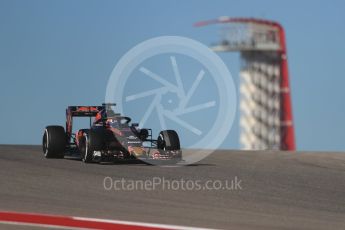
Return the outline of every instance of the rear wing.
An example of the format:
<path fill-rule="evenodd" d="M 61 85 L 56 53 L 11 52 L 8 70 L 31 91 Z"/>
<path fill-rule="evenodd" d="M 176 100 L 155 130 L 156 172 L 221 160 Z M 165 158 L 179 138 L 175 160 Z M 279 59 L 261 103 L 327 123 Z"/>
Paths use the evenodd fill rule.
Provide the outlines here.
<path fill-rule="evenodd" d="M 97 113 L 101 110 L 105 108 L 104 106 L 69 106 L 66 110 L 66 114 L 70 114 L 73 117 L 92 117 L 96 116 Z"/>
<path fill-rule="evenodd" d="M 74 117 L 89 117 L 90 119 L 90 127 L 91 125 L 91 118 L 96 116 L 98 112 L 105 108 L 105 106 L 103 105 L 101 106 L 68 106 L 66 110 L 66 133 L 68 142 L 70 142 L 72 136 L 73 118 Z"/>

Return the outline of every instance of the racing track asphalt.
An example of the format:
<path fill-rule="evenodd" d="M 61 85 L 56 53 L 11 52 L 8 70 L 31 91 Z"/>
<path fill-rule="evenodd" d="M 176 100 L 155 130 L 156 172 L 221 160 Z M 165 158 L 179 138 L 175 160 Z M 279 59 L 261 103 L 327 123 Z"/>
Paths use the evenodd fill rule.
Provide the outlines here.
<path fill-rule="evenodd" d="M 21 146 L 1 145 L 0 150 L 0 209 L 4 210 L 102 218 L 201 227 L 229 229 L 345 229 L 345 153 L 280 152 L 270 151 L 265 152 L 243 151 L 218 151 L 197 164 L 186 167 L 161 167 L 142 164 L 85 164 L 75 159 L 44 159 L 39 146 Z M 151 180 L 155 177 L 163 177 L 167 180 L 212 180 L 230 180 L 236 177 L 240 180 L 242 189 L 232 190 L 203 190 L 199 191 L 165 190 L 161 187 L 151 191 L 138 190 L 134 191 L 106 191 L 102 183 L 107 176 L 117 179 L 138 180 Z"/>

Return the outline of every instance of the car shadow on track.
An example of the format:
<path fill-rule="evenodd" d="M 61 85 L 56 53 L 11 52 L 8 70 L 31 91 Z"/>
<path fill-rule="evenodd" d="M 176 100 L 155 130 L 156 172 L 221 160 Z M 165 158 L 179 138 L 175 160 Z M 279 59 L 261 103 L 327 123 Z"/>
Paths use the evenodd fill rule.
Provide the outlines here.
<path fill-rule="evenodd" d="M 199 163 L 195 163 L 186 165 L 180 164 L 165 164 L 167 165 L 161 164 L 154 164 L 140 160 L 136 159 L 122 159 L 120 160 L 111 160 L 98 162 L 94 161 L 96 162 L 87 163 L 90 164 L 109 165 L 135 165 L 150 166 L 175 167 L 183 167 L 210 166 L 215 166 L 215 164 Z M 80 161 L 82 164 L 81 158 L 78 156 L 65 156 L 64 160 Z"/>

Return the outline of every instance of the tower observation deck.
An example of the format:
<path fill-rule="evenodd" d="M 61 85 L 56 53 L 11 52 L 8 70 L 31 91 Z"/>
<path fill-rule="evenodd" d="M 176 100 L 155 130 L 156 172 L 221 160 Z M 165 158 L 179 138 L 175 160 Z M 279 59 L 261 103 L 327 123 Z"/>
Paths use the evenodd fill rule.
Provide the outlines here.
<path fill-rule="evenodd" d="M 295 150 L 295 144 L 294 131 L 290 91 L 285 34 L 283 27 L 277 22 L 265 20 L 249 18 L 236 18 L 223 17 L 213 20 L 199 22 L 194 25 L 199 26 L 205 26 L 213 24 L 221 24 L 220 41 L 211 46 L 211 49 L 218 52 L 240 52 L 241 58 L 240 83 L 239 89 L 240 93 L 240 142 L 243 149 L 251 149 L 260 150 L 264 149 Z"/>

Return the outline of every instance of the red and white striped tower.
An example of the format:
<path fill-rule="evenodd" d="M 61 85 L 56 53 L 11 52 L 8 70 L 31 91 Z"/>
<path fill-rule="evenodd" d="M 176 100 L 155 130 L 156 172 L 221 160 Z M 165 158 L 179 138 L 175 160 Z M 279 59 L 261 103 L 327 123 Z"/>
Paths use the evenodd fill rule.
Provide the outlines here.
<path fill-rule="evenodd" d="M 241 110 L 240 125 L 241 129 L 240 142 L 244 149 L 268 149 L 295 150 L 295 144 L 291 100 L 290 93 L 286 46 L 284 29 L 279 23 L 272 21 L 249 18 L 236 18 L 223 17 L 213 20 L 199 22 L 195 26 L 204 26 L 212 24 L 222 24 L 221 41 L 211 47 L 214 51 L 225 52 L 232 52 L 237 51 L 241 53 L 242 65 L 240 75 L 240 112 Z"/>

